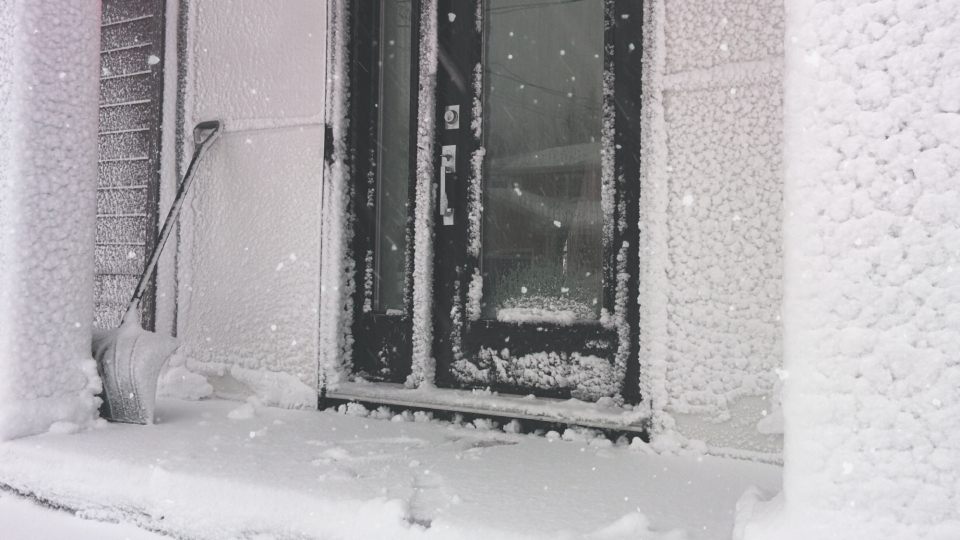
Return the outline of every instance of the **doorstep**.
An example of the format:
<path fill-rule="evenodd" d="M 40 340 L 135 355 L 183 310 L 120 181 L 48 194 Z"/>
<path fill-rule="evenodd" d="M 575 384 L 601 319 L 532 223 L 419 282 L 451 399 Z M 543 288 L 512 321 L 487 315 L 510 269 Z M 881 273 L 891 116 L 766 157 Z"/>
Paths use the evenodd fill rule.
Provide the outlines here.
<path fill-rule="evenodd" d="M 676 538 L 682 529 L 690 540 L 729 540 L 737 498 L 752 484 L 770 493 L 780 490 L 780 467 L 711 456 L 680 457 L 648 454 L 598 438 L 586 430 L 570 430 L 565 440 L 493 430 L 428 420 L 427 415 L 416 415 L 421 422 L 396 421 L 415 415 L 399 415 L 390 420 L 324 411 L 294 411 L 216 400 L 196 402 L 160 399 L 157 407 L 158 423 L 150 426 L 111 424 L 74 434 L 49 434 L 0 443 L 0 486 L 88 518 L 127 522 L 183 539 L 411 539 L 415 538 L 496 539 L 585 538 L 600 532 L 602 537 Z"/>
<path fill-rule="evenodd" d="M 477 415 L 487 415 L 581 426 L 601 429 L 645 433 L 650 415 L 639 407 L 635 411 L 632 406 L 617 406 L 611 400 L 609 404 L 591 403 L 575 399 L 566 400 L 538 397 L 532 395 L 524 396 L 477 390 L 466 390 L 431 388 L 408 389 L 397 383 L 344 382 L 334 391 L 326 393 L 326 398 L 412 408 L 438 409 Z"/>

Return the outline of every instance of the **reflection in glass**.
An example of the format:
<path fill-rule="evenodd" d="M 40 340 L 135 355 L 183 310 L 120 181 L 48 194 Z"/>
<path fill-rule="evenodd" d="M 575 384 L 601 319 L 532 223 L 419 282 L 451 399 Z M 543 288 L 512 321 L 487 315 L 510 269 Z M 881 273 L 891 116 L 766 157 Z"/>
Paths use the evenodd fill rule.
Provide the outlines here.
<path fill-rule="evenodd" d="M 516 322 L 527 321 L 568 323 L 599 318 L 602 286 L 602 227 L 600 166 L 603 86 L 604 0 L 582 0 L 570 2 L 545 2 L 541 0 L 491 0 L 486 3 L 485 20 L 486 31 L 484 128 L 486 153 L 484 187 L 483 255 L 484 293 L 482 317 Z"/>
<path fill-rule="evenodd" d="M 374 310 L 378 312 L 391 312 L 404 309 L 405 241 L 408 198 L 407 193 L 409 165 L 410 125 L 411 0 L 382 0 L 381 8 L 380 63 L 378 160 L 376 193 L 377 231 L 376 249 L 374 257 Z"/>

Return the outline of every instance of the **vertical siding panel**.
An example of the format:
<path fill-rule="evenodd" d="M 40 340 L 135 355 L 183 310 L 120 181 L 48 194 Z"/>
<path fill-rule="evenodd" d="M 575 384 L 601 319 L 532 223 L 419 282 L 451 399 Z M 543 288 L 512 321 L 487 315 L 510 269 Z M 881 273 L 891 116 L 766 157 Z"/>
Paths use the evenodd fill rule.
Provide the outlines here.
<path fill-rule="evenodd" d="M 102 329 L 117 326 L 157 236 L 163 72 L 165 0 L 104 0 L 102 6 L 101 49 L 100 136 L 100 172 L 98 200 L 96 276 L 97 280 L 95 324 Z M 154 325 L 155 288 L 152 284 L 144 299 L 142 321 L 145 328 L 152 329 Z"/>

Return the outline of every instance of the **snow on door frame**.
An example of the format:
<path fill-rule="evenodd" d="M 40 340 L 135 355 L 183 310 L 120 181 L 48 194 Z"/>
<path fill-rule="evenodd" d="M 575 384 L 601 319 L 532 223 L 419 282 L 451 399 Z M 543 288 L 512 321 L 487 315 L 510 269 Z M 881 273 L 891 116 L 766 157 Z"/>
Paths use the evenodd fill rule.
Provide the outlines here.
<path fill-rule="evenodd" d="M 325 155 L 323 257 L 321 304 L 321 385 L 328 390 L 336 390 L 338 383 L 353 369 L 351 324 L 358 306 L 353 298 L 360 276 L 356 274 L 357 259 L 351 251 L 356 217 L 351 200 L 355 196 L 351 178 L 356 174 L 357 160 L 366 159 L 349 146 L 355 126 L 350 99 L 358 90 L 350 87 L 352 79 L 350 56 L 352 32 L 356 30 L 348 0 L 332 0 L 328 5 L 327 141 Z M 435 94 L 437 67 L 437 1 L 423 0 L 414 4 L 420 15 L 418 88 L 416 144 L 417 148 L 412 240 L 415 247 L 412 259 L 412 309 L 408 315 L 412 320 L 412 372 L 407 381 L 408 386 L 433 385 L 436 367 L 432 357 L 433 337 L 433 272 L 432 226 L 434 219 L 434 136 L 436 111 Z M 637 242 L 624 242 L 613 256 L 620 261 L 612 271 L 616 280 L 631 273 L 625 267 L 637 268 Z M 637 315 L 632 312 L 617 322 L 626 329 L 625 344 L 635 356 L 637 351 Z M 617 300 L 618 305 L 629 298 L 636 298 L 636 283 Z M 618 221 L 636 222 L 636 215 L 619 217 Z M 628 50 L 627 43 L 620 43 L 623 49 Z"/>

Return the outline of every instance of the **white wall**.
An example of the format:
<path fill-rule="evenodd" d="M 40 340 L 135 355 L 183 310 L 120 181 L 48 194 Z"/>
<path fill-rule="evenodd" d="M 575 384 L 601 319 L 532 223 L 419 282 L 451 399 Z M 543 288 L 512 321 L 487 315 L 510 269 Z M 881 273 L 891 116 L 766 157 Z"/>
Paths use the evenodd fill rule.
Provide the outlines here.
<path fill-rule="evenodd" d="M 96 211 L 100 4 L 59 0 L 32 2 L 14 0 L 0 3 L 0 440 L 43 432 L 59 421 L 58 429 L 72 430 L 97 418 L 99 383 L 91 353 L 91 334 L 93 321 L 94 249 Z"/>
<path fill-rule="evenodd" d="M 325 2 L 306 0 L 263 2 L 255 0 L 194 0 L 190 6 L 186 101 L 187 133 L 198 120 L 221 119 L 228 132 L 214 145 L 200 169 L 182 221 L 179 263 L 178 335 L 183 341 L 189 366 L 207 373 L 219 394 L 240 397 L 251 392 L 288 406 L 316 407 L 319 286 L 320 204 L 324 127 L 323 122 L 325 67 Z M 267 376 L 260 370 L 287 374 Z"/>
<path fill-rule="evenodd" d="M 781 361 L 780 307 L 782 260 L 781 246 L 783 5 L 777 0 L 730 0 L 704 3 L 675 0 L 654 0 L 647 5 L 645 31 L 643 171 L 641 193 L 641 365 L 643 388 L 654 410 L 656 429 L 673 429 L 716 446 L 764 452 L 779 451 L 781 436 L 760 434 L 756 423 L 776 412 L 777 374 Z"/>

